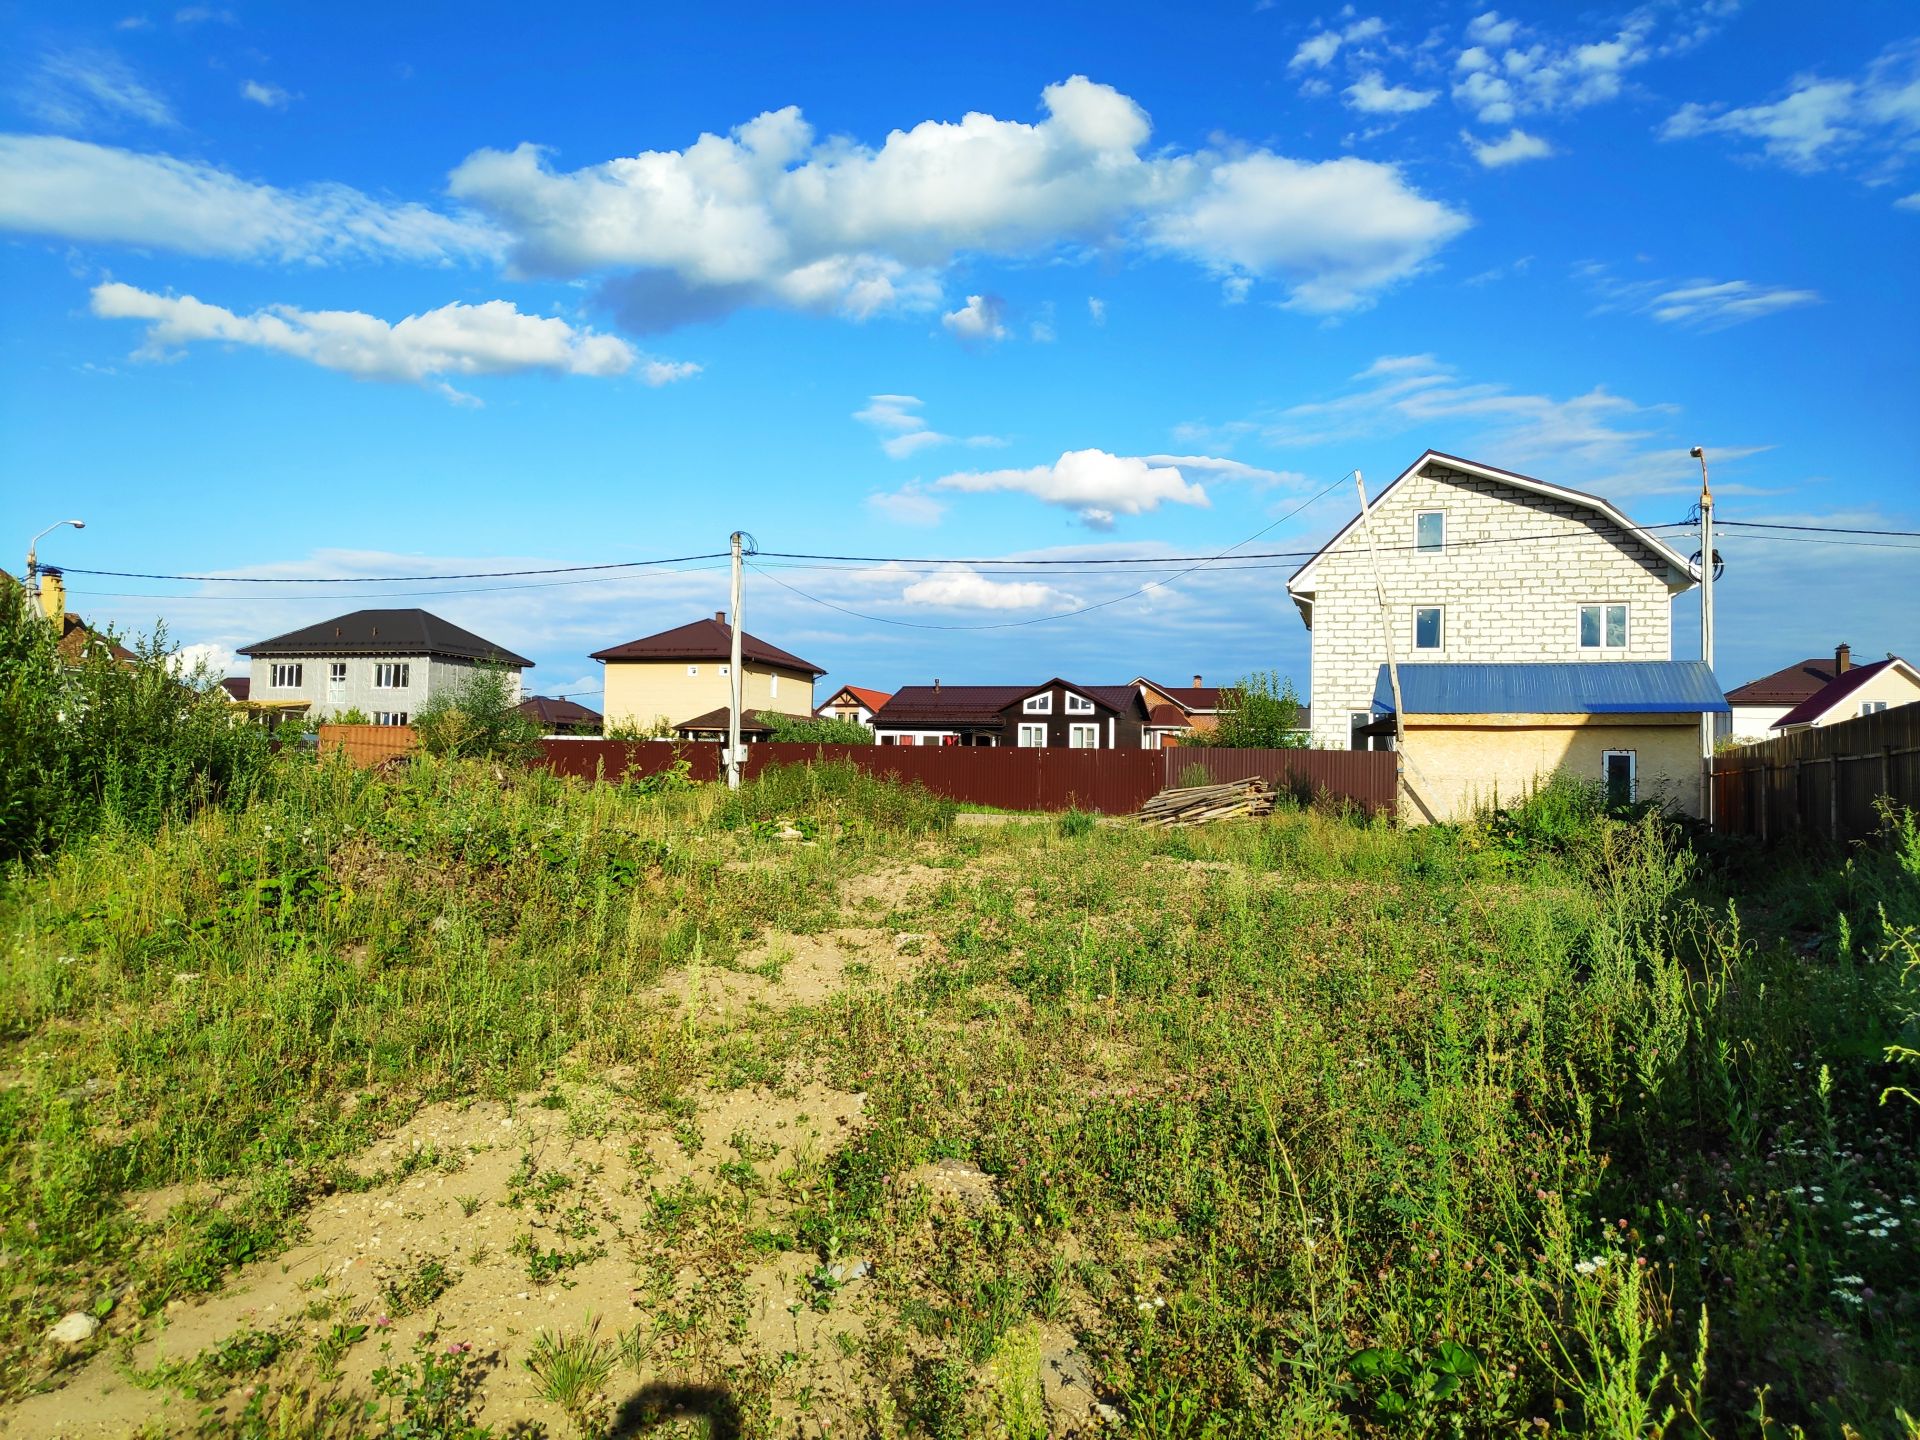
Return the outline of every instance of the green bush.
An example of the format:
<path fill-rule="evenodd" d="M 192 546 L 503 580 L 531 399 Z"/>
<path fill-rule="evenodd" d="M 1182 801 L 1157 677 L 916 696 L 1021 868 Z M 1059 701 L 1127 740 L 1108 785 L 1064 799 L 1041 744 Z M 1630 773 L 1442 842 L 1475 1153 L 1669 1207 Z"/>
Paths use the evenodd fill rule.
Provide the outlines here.
<path fill-rule="evenodd" d="M 540 750 L 541 727 L 535 719 L 519 709 L 515 683 L 503 668 L 492 666 L 477 667 L 458 691 L 435 695 L 413 716 L 413 729 L 426 752 L 456 758 L 482 757 L 518 761 L 529 759 Z"/>
<path fill-rule="evenodd" d="M 873 743 L 873 732 L 859 722 L 835 717 L 796 717 L 769 711 L 760 711 L 756 718 L 771 729 L 770 740 L 777 743 L 838 744 L 865 745 Z"/>
<path fill-rule="evenodd" d="M 0 862 L 47 854 L 114 821 L 146 832 L 208 804 L 244 805 L 267 772 L 273 742 L 262 728 L 242 723 L 206 667 L 182 675 L 171 662 L 164 628 L 133 644 L 134 663 L 116 660 L 106 645 L 92 646 L 79 664 L 70 664 L 57 648 L 58 636 L 17 586 L 0 595 Z"/>
<path fill-rule="evenodd" d="M 720 825 L 739 828 L 754 826 L 760 822 L 806 814 L 826 820 L 855 821 L 881 829 L 915 835 L 948 829 L 957 810 L 955 802 L 933 795 L 917 782 L 903 783 L 892 778 L 877 776 L 844 761 L 825 763 L 773 766 L 718 800 L 713 817 Z"/>
<path fill-rule="evenodd" d="M 1222 689 L 1217 728 L 1209 732 L 1198 732 L 1186 738 L 1183 744 L 1221 748 L 1303 748 L 1306 740 L 1301 724 L 1301 705 L 1291 680 L 1274 671 L 1250 673 L 1234 686 Z"/>

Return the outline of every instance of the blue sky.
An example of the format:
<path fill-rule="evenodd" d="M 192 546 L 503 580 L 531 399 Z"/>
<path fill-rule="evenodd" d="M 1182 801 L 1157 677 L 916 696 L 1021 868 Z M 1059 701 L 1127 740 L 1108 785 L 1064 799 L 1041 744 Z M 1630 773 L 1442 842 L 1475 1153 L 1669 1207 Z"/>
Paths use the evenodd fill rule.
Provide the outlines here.
<path fill-rule="evenodd" d="M 572 6 L 535 24 L 504 6 L 0 6 L 0 547 L 70 513 L 89 523 L 46 542 L 44 559 L 97 570 L 342 577 L 517 569 L 710 553 L 741 527 L 766 551 L 935 559 L 1141 557 L 1313 549 L 1353 513 L 1351 486 L 1299 508 L 1356 466 L 1376 489 L 1430 446 L 1604 493 L 1644 524 L 1682 520 L 1698 488 L 1688 446 L 1708 447 L 1722 518 L 1920 531 L 1915 276 L 1920 249 L 1920 23 L 1906 4 L 1745 5 L 1723 1 L 1572 11 L 1568 6 L 845 7 L 660 11 Z M 750 573 L 747 627 L 861 685 L 1288 671 L 1306 688 L 1308 638 L 1285 594 L 1286 560 L 1230 574 L 1179 567 L 778 566 Z M 76 609 L 129 629 L 165 620 L 176 640 L 224 661 L 234 646 L 354 607 L 418 603 L 536 658 L 535 687 L 578 694 L 599 683 L 587 653 L 724 607 L 725 569 L 702 565 L 550 581 L 249 587 L 71 575 Z M 1813 543 L 1745 534 L 1721 539 L 1719 673 L 1730 685 L 1846 639 L 1861 657 L 1920 651 L 1920 558 L 1889 540 Z M 1696 600 L 1676 605 L 1676 654 L 1694 653 Z"/>

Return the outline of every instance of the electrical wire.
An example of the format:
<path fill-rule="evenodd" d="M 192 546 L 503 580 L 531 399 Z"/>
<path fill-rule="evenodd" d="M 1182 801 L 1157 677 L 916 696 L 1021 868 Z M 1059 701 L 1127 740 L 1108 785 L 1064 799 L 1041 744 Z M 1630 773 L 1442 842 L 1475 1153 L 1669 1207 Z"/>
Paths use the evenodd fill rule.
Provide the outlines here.
<path fill-rule="evenodd" d="M 535 590 L 610 583 L 627 577 L 623 575 L 604 575 L 578 580 L 537 582 L 521 585 L 484 586 L 436 590 L 418 590 L 375 592 L 355 592 L 353 598 L 419 598 L 450 595 L 480 594 Z M 115 592 L 69 589 L 68 594 L 107 598 L 133 598 L 181 601 L 229 603 L 236 598 L 234 592 L 178 595 L 155 592 Z M 704 573 L 727 568 L 729 558 L 722 554 L 712 563 L 655 572 L 666 574 L 687 574 Z M 308 595 L 284 595 L 276 598 L 284 600 L 305 600 L 325 597 Z"/>
<path fill-rule="evenodd" d="M 208 583 L 259 584 L 353 584 L 423 582 L 460 579 L 498 578 L 644 568 L 730 558 L 728 551 L 645 560 L 486 572 L 410 575 L 339 577 L 266 577 L 126 572 L 51 565 L 43 568 L 60 570 L 64 573 L 108 577 Z"/>

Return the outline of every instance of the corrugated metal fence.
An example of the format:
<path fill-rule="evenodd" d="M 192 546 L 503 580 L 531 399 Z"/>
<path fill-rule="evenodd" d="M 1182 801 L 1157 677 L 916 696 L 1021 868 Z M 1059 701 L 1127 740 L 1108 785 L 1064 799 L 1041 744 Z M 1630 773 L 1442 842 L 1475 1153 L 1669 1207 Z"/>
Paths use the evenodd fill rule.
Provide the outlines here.
<path fill-rule="evenodd" d="M 1218 750 L 1198 748 L 1159 750 L 1090 750 L 941 746 L 918 747 L 761 744 L 748 747 L 747 778 L 772 765 L 844 760 L 869 771 L 921 783 L 935 793 L 965 803 L 1018 811 L 1080 809 L 1109 814 L 1129 814 L 1161 789 L 1193 780 L 1205 782 L 1258 777 L 1307 800 L 1322 795 L 1349 800 L 1370 813 L 1393 813 L 1395 797 L 1395 758 L 1389 753 L 1304 750 Z M 546 766 L 558 773 L 586 778 L 654 774 L 685 758 L 691 779 L 705 781 L 719 778 L 719 745 L 556 739 L 545 742 Z"/>
<path fill-rule="evenodd" d="M 1713 758 L 1715 829 L 1770 840 L 1801 833 L 1845 842 L 1871 835 L 1876 827 L 1875 801 L 1885 795 L 1906 807 L 1920 809 L 1920 704 L 1912 704 L 1732 750 Z"/>

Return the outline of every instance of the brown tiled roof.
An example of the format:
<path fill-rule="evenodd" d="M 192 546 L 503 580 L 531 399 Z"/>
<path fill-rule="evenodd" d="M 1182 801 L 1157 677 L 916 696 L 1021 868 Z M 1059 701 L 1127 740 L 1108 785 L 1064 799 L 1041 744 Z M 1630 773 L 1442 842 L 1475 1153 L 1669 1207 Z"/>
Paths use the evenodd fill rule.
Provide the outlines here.
<path fill-rule="evenodd" d="M 982 685 L 944 685 L 940 686 L 904 686 L 895 691 L 876 717 L 876 723 L 899 724 L 955 723 L 974 725 L 999 724 L 1002 709 L 1034 690 L 1034 686 Z"/>
<path fill-rule="evenodd" d="M 1188 713 L 1176 705 L 1166 704 L 1152 706 L 1149 716 L 1149 724 L 1156 727 L 1183 728 L 1188 724 Z"/>
<path fill-rule="evenodd" d="M 1837 678 L 1834 655 L 1825 655 L 1804 660 L 1728 691 L 1725 697 L 1731 705 L 1796 705 L 1812 696 Z"/>
<path fill-rule="evenodd" d="M 534 663 L 421 608 L 360 610 L 241 648 L 237 653 L 250 656 L 409 655 L 434 655 L 527 668 Z"/>
<path fill-rule="evenodd" d="M 876 712 L 891 700 L 891 692 L 885 692 L 875 689 L 850 685 L 843 685 L 834 692 L 835 697 L 844 692 L 853 696 L 857 702 L 871 712 Z M 833 703 L 830 699 L 818 709 L 824 710 Z"/>
<path fill-rule="evenodd" d="M 724 732 L 729 729 L 729 707 L 720 707 L 676 724 L 673 728 L 677 731 L 687 733 Z M 742 714 L 741 732 L 743 736 L 771 734 L 771 727 L 760 718 L 762 711 L 749 710 Z M 810 721 L 813 717 L 782 712 L 770 712 L 782 714 L 785 719 L 803 723 Z"/>
<path fill-rule="evenodd" d="M 1869 680 L 1893 666 L 1906 664 L 1894 656 L 1878 662 L 1852 667 L 1791 709 L 1776 722 L 1772 728 L 1784 728 L 1795 725 L 1811 723 L 1845 700 Z"/>
<path fill-rule="evenodd" d="M 531 696 L 522 701 L 516 708 L 545 726 L 600 726 L 603 717 L 597 712 L 564 697 Z"/>
<path fill-rule="evenodd" d="M 1220 698 L 1224 687 L 1171 687 L 1155 685 L 1161 692 L 1189 711 L 1211 712 L 1220 709 Z"/>
<path fill-rule="evenodd" d="M 710 617 L 593 653 L 590 658 L 603 661 L 654 660 L 698 660 L 729 661 L 732 637 L 731 626 Z M 809 673 L 817 677 L 825 673 L 824 669 L 764 641 L 747 632 L 742 632 L 742 660 Z"/>
<path fill-rule="evenodd" d="M 221 687 L 234 701 L 245 702 L 250 698 L 250 677 L 227 677 L 220 682 Z"/>

